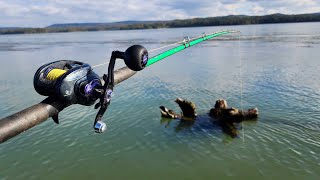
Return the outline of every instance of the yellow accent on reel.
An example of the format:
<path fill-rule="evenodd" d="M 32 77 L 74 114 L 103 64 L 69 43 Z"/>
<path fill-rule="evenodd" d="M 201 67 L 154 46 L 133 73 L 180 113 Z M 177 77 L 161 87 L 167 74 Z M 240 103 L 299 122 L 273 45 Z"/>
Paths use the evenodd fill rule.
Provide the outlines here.
<path fill-rule="evenodd" d="M 46 77 L 46 79 L 53 81 L 56 80 L 68 71 L 60 69 L 52 69 L 48 74 Z"/>

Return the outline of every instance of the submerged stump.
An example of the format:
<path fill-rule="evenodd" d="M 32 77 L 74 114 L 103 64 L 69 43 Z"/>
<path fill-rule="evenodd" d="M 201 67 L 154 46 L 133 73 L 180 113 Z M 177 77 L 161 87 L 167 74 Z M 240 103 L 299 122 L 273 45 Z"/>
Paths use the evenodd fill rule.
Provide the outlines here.
<path fill-rule="evenodd" d="M 185 100 L 181 98 L 177 98 L 175 101 L 179 106 L 182 111 L 180 114 L 175 112 L 174 111 L 163 106 L 160 106 L 160 110 L 162 117 L 174 119 L 189 120 L 195 120 L 195 119 L 197 116 L 196 110 L 196 106 L 193 102 Z"/>
<path fill-rule="evenodd" d="M 215 119 L 224 132 L 232 137 L 237 137 L 238 133 L 237 124 L 243 121 L 251 120 L 255 120 L 258 116 L 258 109 L 254 108 L 246 110 L 240 110 L 232 107 L 228 109 L 227 101 L 223 99 L 218 99 L 215 104 L 215 107 L 210 110 L 209 115 Z M 181 98 L 177 98 L 175 101 L 179 106 L 182 112 L 181 113 L 177 113 L 174 111 L 163 106 L 160 106 L 160 110 L 162 117 L 167 118 L 174 119 L 178 119 L 183 120 L 180 122 L 192 122 L 196 119 L 197 115 L 196 110 L 196 106 L 193 102 L 185 100 Z"/>
<path fill-rule="evenodd" d="M 210 110 L 209 115 L 217 120 L 222 129 L 225 133 L 230 135 L 233 138 L 238 136 L 238 130 L 236 126 L 239 123 L 245 121 L 251 120 L 255 120 L 258 116 L 258 109 L 256 108 L 249 109 L 245 111 L 237 109 L 232 107 L 228 109 L 227 101 L 223 99 L 216 100 L 215 107 Z"/>
<path fill-rule="evenodd" d="M 234 123 L 238 123 L 243 121 L 250 120 L 257 118 L 259 113 L 258 114 L 258 109 L 256 108 L 249 109 L 245 111 L 244 110 L 240 110 L 234 107 L 228 108 L 227 101 L 223 99 L 221 99 L 216 101 L 215 107 L 211 109 L 209 114 L 210 116 L 215 118 L 220 121 L 222 121 Z"/>

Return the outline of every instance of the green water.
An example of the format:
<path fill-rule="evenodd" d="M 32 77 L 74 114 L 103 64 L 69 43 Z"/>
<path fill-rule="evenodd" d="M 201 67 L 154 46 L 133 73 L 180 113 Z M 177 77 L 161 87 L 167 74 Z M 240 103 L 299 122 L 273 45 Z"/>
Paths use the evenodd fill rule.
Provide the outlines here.
<path fill-rule="evenodd" d="M 87 62 L 93 65 L 105 62 L 113 50 L 124 50 L 132 44 L 142 44 L 148 49 L 152 49 L 182 40 L 186 36 L 197 36 L 205 32 L 211 32 L 223 29 L 233 29 L 242 31 L 240 38 L 237 34 L 221 37 L 198 45 L 151 66 L 116 87 L 112 103 L 105 117 L 109 130 L 103 134 L 94 134 L 92 124 L 97 111 L 93 108 L 75 105 L 64 110 L 60 115 L 61 125 L 56 125 L 51 119 L 0 145 L 0 179 L 194 179 L 320 179 L 320 74 L 320 34 L 319 23 L 302 23 L 290 24 L 168 29 L 131 31 L 88 32 L 0 36 L 0 119 L 45 99 L 34 91 L 32 82 L 34 73 L 42 64 L 59 59 L 72 59 Z M 236 139 L 226 135 L 222 130 L 207 114 L 218 98 L 225 98 L 230 106 L 247 108 L 258 107 L 261 114 L 257 122 L 247 122 L 239 126 L 239 135 Z M 159 105 L 163 105 L 179 111 L 178 106 L 173 102 L 177 96 L 196 102 L 199 117 L 193 125 L 185 125 L 175 121 L 168 122 L 160 117 Z M 105 73 L 107 66 L 94 69 L 100 74 Z M 122 67 L 123 63 L 118 63 L 117 67 Z"/>

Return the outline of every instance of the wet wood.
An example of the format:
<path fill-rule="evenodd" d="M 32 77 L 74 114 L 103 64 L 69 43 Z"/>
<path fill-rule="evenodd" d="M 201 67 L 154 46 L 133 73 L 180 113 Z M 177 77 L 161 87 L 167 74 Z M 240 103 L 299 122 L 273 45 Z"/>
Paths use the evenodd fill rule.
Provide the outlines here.
<path fill-rule="evenodd" d="M 248 120 L 252 120 L 258 117 L 258 109 L 256 108 L 254 108 L 246 110 L 240 110 L 234 107 L 228 108 L 227 101 L 223 99 L 221 99 L 216 101 L 215 107 L 211 109 L 209 114 L 210 116 L 215 118 L 220 121 L 230 122 L 233 123 L 237 123 Z"/>
<path fill-rule="evenodd" d="M 245 121 L 252 120 L 256 120 L 259 114 L 257 108 L 254 108 L 246 110 L 240 110 L 234 107 L 228 108 L 227 100 L 220 99 L 216 101 L 214 108 L 210 109 L 209 115 L 212 117 L 212 122 L 217 124 L 221 127 L 224 132 L 234 138 L 238 136 L 238 126 L 240 122 Z M 175 101 L 179 106 L 182 112 L 181 113 L 177 113 L 172 110 L 167 108 L 163 106 L 160 106 L 160 110 L 162 117 L 172 119 L 178 119 L 183 120 L 180 122 L 192 122 L 196 119 L 197 115 L 196 110 L 196 106 L 193 102 L 189 101 L 179 98 L 178 97 Z"/>
<path fill-rule="evenodd" d="M 162 117 L 175 119 L 188 120 L 195 120 L 195 119 L 197 116 L 196 110 L 196 106 L 193 102 L 185 100 L 181 98 L 177 98 L 175 101 L 179 106 L 182 111 L 180 114 L 175 112 L 174 111 L 163 106 L 160 106 L 160 110 Z"/>

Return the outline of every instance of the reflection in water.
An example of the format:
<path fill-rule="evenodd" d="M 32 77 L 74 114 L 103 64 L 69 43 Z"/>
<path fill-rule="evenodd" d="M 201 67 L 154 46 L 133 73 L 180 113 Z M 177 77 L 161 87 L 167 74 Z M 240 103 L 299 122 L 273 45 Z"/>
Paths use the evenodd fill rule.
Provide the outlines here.
<path fill-rule="evenodd" d="M 184 129 L 190 128 L 194 125 L 195 121 L 192 121 L 180 120 L 179 124 L 175 127 L 175 132 L 179 132 Z"/>

